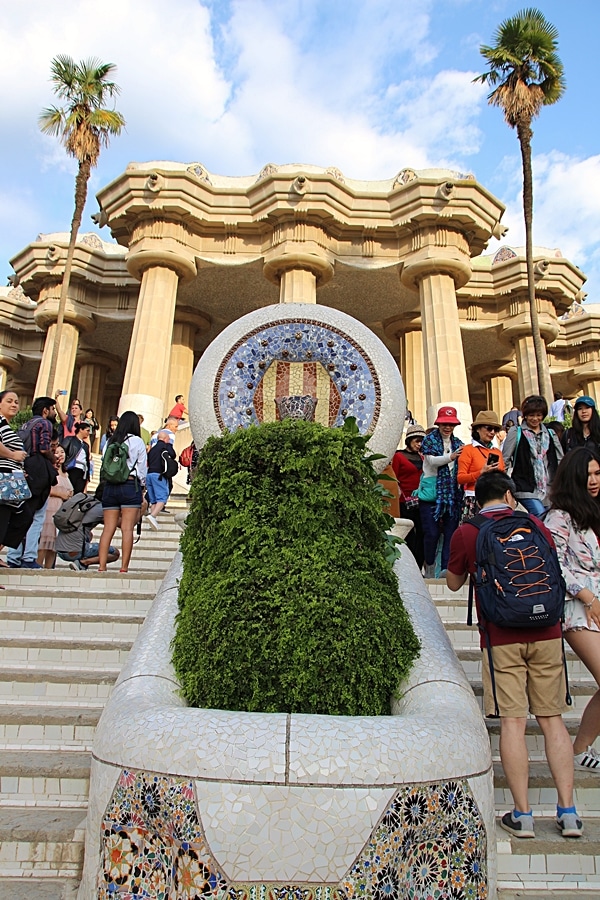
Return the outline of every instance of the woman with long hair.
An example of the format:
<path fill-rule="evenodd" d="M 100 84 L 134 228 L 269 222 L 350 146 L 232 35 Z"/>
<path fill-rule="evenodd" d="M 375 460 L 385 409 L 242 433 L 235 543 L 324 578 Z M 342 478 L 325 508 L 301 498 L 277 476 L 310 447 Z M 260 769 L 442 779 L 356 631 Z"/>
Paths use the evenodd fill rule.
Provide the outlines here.
<path fill-rule="evenodd" d="M 596 680 L 598 689 L 585 708 L 574 743 L 575 768 L 600 773 L 600 755 L 592 746 L 600 732 L 600 601 L 598 597 L 600 587 L 600 454 L 587 447 L 579 447 L 568 453 L 558 467 L 551 489 L 551 508 L 543 522 L 553 534 L 567 590 L 563 628 L 565 639 Z"/>
<path fill-rule="evenodd" d="M 23 465 L 27 455 L 21 437 L 11 428 L 10 423 L 19 410 L 19 398 L 15 391 L 5 390 L 0 393 L 0 478 L 2 473 L 10 474 L 18 470 L 23 470 Z M 19 547 L 25 536 L 31 524 L 33 515 L 28 504 L 24 502 L 17 507 L 6 504 L 0 504 L 0 546 L 6 545 L 12 548 Z"/>
<path fill-rule="evenodd" d="M 89 434 L 89 440 L 90 448 L 94 451 L 95 441 L 100 429 L 99 423 L 95 416 L 94 410 L 91 408 L 86 409 L 81 421 L 89 424 L 90 433 Z"/>
<path fill-rule="evenodd" d="M 578 446 L 587 446 L 596 451 L 600 451 L 600 417 L 596 409 L 595 401 L 589 396 L 576 397 L 571 427 L 562 435 L 562 442 L 566 453 Z"/>
<path fill-rule="evenodd" d="M 106 431 L 103 435 L 101 439 L 100 446 L 100 453 L 103 453 L 105 447 L 108 442 L 112 437 L 117 426 L 119 422 L 119 416 L 111 417 L 107 426 Z"/>
<path fill-rule="evenodd" d="M 542 422 L 549 410 L 545 398 L 539 395 L 532 395 L 525 398 L 521 407 L 523 417 L 521 425 L 510 429 L 503 444 L 502 453 L 506 467 L 516 486 L 515 496 L 530 514 L 540 517 L 549 505 L 549 488 L 560 460 L 564 455 L 562 447 L 554 431 L 550 431 Z"/>
<path fill-rule="evenodd" d="M 111 444 L 125 443 L 128 449 L 128 463 L 129 475 L 127 480 L 121 484 L 104 483 L 102 497 L 104 527 L 99 545 L 99 572 L 106 572 L 110 544 L 120 520 L 122 539 L 122 573 L 127 573 L 133 546 L 133 533 L 139 518 L 147 472 L 147 457 L 145 444 L 140 436 L 140 424 L 138 414 L 132 411 L 126 411 L 121 416 L 114 432 L 105 447 L 104 453 L 108 452 Z"/>
<path fill-rule="evenodd" d="M 38 564 L 44 568 L 50 569 L 54 568 L 56 560 L 56 552 L 55 545 L 57 530 L 52 518 L 64 501 L 73 495 L 73 488 L 68 475 L 64 467 L 66 458 L 65 449 L 59 444 L 55 452 L 55 467 L 57 471 L 57 484 L 51 487 L 50 494 L 47 503 L 45 517 L 39 541 L 37 559 Z"/>

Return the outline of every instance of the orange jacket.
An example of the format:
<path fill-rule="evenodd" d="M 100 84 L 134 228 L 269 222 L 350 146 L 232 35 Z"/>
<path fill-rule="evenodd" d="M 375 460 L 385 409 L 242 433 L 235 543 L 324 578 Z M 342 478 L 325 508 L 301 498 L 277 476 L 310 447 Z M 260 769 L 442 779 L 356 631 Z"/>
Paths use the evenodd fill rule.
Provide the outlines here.
<path fill-rule="evenodd" d="M 481 473 L 482 468 L 486 465 L 489 454 L 494 452 L 499 457 L 498 462 L 498 469 L 504 471 L 505 466 L 501 451 L 497 448 L 493 447 L 489 449 L 479 444 L 475 445 L 470 444 L 463 447 L 458 458 L 458 463 L 457 478 L 458 484 L 463 486 L 466 491 L 474 492 L 476 482 Z"/>

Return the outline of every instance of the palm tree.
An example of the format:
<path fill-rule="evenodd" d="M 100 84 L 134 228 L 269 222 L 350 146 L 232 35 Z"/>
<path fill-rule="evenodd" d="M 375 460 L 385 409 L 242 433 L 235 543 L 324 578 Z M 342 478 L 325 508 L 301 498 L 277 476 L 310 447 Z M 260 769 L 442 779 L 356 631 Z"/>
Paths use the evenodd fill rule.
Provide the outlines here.
<path fill-rule="evenodd" d="M 107 78 L 117 69 L 113 64 L 91 59 L 76 63 L 71 57 L 62 55 L 53 59 L 51 65 L 51 78 L 55 94 L 66 103 L 65 108 L 51 107 L 43 110 L 39 117 L 39 125 L 42 132 L 59 138 L 69 155 L 78 161 L 78 170 L 75 182 L 75 203 L 66 262 L 60 292 L 56 331 L 46 392 L 55 390 L 54 381 L 55 377 L 76 241 L 86 200 L 91 169 L 97 165 L 102 146 L 108 146 L 110 137 L 119 135 L 125 124 L 123 116 L 117 110 L 104 108 L 107 100 L 119 93 L 119 87 Z"/>
<path fill-rule="evenodd" d="M 495 32 L 493 46 L 480 46 L 480 52 L 489 65 L 489 70 L 474 79 L 494 88 L 488 96 L 489 103 L 500 107 L 509 126 L 516 129 L 521 151 L 523 175 L 523 206 L 525 230 L 528 295 L 538 380 L 538 391 L 545 396 L 550 405 L 552 401 L 552 390 L 545 346 L 541 337 L 535 295 L 532 230 L 533 210 L 533 194 L 531 154 L 532 122 L 543 106 L 553 104 L 559 100 L 566 88 L 562 63 L 557 53 L 558 30 L 537 9 L 528 8 L 503 21 Z"/>

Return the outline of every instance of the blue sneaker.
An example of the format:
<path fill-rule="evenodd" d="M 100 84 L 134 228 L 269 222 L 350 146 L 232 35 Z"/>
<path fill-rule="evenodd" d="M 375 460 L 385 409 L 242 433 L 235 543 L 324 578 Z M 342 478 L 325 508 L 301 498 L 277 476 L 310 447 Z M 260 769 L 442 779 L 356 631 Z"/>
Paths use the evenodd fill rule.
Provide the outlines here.
<path fill-rule="evenodd" d="M 35 561 L 23 560 L 21 564 L 21 568 L 32 569 L 42 569 L 43 567 Z"/>
<path fill-rule="evenodd" d="M 531 839 L 535 837 L 533 814 L 520 815 L 515 817 L 511 811 L 504 814 L 501 818 L 499 824 L 504 830 L 518 838 L 523 839 Z"/>

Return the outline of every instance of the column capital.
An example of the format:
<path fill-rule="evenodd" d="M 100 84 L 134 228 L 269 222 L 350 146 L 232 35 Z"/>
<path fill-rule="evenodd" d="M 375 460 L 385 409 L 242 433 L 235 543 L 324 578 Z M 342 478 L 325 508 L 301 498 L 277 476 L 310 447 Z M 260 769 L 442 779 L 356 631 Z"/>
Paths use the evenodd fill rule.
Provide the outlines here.
<path fill-rule="evenodd" d="M 470 279 L 472 272 L 469 244 L 466 237 L 461 231 L 441 225 L 429 226 L 414 229 L 412 237 L 411 248 L 405 259 L 400 275 L 402 283 L 410 289 L 417 290 L 421 281 L 431 275 L 442 274 L 451 276 L 457 289 L 464 286 Z"/>
<path fill-rule="evenodd" d="M 324 252 L 319 254 L 306 251 L 305 247 L 301 248 L 287 244 L 284 246 L 280 245 L 265 254 L 263 272 L 266 279 L 275 284 L 279 285 L 283 274 L 296 270 L 307 271 L 315 276 L 317 287 L 330 281 L 334 273 L 334 268 L 332 263 Z"/>
<path fill-rule="evenodd" d="M 498 360 L 485 363 L 470 367 L 469 370 L 471 377 L 485 381 L 495 377 L 501 376 L 508 377 L 515 383 L 518 376 L 516 362 L 515 360 L 507 361 Z"/>
<path fill-rule="evenodd" d="M 203 333 L 209 330 L 211 326 L 211 321 L 209 316 L 191 307 L 176 306 L 174 323 L 194 326 L 197 332 Z"/>
<path fill-rule="evenodd" d="M 520 293 L 509 299 L 500 323 L 498 335 L 499 339 L 512 346 L 518 339 L 531 335 L 531 322 L 528 298 L 526 294 Z M 541 336 L 546 343 L 552 343 L 558 336 L 560 329 L 554 306 L 550 300 L 538 295 L 536 298 Z"/>
<path fill-rule="evenodd" d="M 386 319 L 383 324 L 385 336 L 391 339 L 399 338 L 403 335 L 411 332 L 422 331 L 422 323 L 420 311 L 406 312 L 406 313 Z"/>
<path fill-rule="evenodd" d="M 89 333 L 95 331 L 96 325 L 92 312 L 85 306 L 85 286 L 73 282 L 70 286 L 64 316 L 64 321 L 74 326 L 81 333 Z M 39 328 L 45 331 L 57 321 L 61 284 L 61 280 L 54 279 L 46 283 L 40 291 L 34 315 L 34 321 Z"/>
<path fill-rule="evenodd" d="M 168 268 L 176 272 L 182 281 L 191 281 L 197 276 L 197 270 L 191 237 L 187 228 L 180 222 L 158 217 L 142 220 L 134 229 L 125 260 L 128 272 L 140 281 L 146 269 L 154 267 Z"/>

